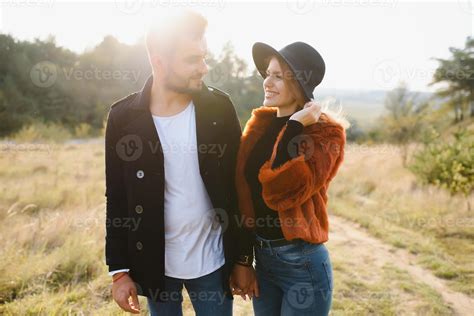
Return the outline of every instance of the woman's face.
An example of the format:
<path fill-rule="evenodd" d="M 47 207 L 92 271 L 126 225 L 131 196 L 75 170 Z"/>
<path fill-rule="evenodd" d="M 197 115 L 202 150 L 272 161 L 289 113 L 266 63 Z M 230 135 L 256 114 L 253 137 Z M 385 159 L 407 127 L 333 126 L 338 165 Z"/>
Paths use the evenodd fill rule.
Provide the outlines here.
<path fill-rule="evenodd" d="M 263 86 L 265 94 L 263 105 L 270 107 L 280 107 L 291 106 L 295 104 L 295 100 L 291 93 L 287 83 L 286 84 L 285 76 L 289 76 L 289 73 L 284 73 L 276 57 L 272 57 L 267 68 L 266 72 L 267 76 L 263 82 Z"/>

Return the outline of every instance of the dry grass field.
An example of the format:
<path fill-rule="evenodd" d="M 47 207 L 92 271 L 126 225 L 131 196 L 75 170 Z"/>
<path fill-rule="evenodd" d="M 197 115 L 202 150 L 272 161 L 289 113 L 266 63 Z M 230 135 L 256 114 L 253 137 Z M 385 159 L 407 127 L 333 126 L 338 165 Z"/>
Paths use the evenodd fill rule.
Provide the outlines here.
<path fill-rule="evenodd" d="M 349 145 L 346 150 L 346 159 L 338 175 L 331 184 L 328 210 L 330 214 L 330 239 L 328 243 L 334 270 L 335 285 L 332 315 L 468 315 L 474 308 L 474 215 L 467 211 L 465 198 L 452 196 L 438 189 L 418 186 L 413 175 L 401 166 L 398 148 L 389 145 L 365 146 Z M 103 144 L 99 141 L 83 144 L 0 144 L 0 290 L 0 315 L 56 315 L 73 314 L 96 315 L 123 315 L 110 296 L 111 284 L 104 261 L 105 214 Z M 251 303 L 235 297 L 234 315 L 252 315 Z M 147 315 L 146 298 L 139 297 L 143 315 Z M 190 303 L 185 301 L 186 314 L 193 315 Z"/>

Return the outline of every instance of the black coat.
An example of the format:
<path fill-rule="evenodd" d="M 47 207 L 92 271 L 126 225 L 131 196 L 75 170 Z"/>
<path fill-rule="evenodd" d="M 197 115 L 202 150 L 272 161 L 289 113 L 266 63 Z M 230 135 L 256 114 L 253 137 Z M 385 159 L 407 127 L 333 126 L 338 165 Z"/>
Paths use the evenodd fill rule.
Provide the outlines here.
<path fill-rule="evenodd" d="M 130 275 L 137 287 L 137 293 L 159 301 L 164 282 L 164 249 L 165 245 L 164 232 L 164 159 L 159 138 L 149 108 L 149 103 L 152 77 L 150 77 L 142 90 L 114 103 L 111 107 L 108 115 L 105 140 L 106 186 L 106 221 L 105 256 L 109 271 L 125 268 L 130 268 Z M 219 90 L 204 85 L 201 91 L 192 96 L 195 105 L 197 144 L 200 173 L 210 198 L 223 227 L 223 243 L 226 263 L 224 269 L 225 273 L 224 286 L 228 297 L 232 297 L 228 284 L 228 278 L 233 264 L 238 254 L 235 245 L 236 222 L 234 218 L 238 214 L 236 193 L 234 181 L 236 158 L 241 135 L 241 128 L 232 102 L 227 94 Z"/>

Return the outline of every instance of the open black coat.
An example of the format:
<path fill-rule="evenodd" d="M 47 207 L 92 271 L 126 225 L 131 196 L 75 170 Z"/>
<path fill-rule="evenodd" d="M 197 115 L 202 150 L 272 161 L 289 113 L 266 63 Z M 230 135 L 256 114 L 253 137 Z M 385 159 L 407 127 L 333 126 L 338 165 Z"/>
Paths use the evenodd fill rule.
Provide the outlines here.
<path fill-rule="evenodd" d="M 131 277 L 136 284 L 138 293 L 159 301 L 164 283 L 165 240 L 164 235 L 164 158 L 161 145 L 149 108 L 150 92 L 153 79 L 150 77 L 142 90 L 128 96 L 112 105 L 108 115 L 105 140 L 106 186 L 106 218 L 105 259 L 110 271 L 129 267 Z M 197 151 L 201 176 L 224 231 L 223 240 L 225 255 L 225 276 L 223 285 L 228 297 L 232 297 L 228 284 L 228 277 L 238 252 L 235 243 L 237 204 L 236 191 L 234 181 L 236 160 L 241 134 L 241 128 L 232 102 L 227 94 L 217 89 L 203 85 L 202 90 L 193 96 L 196 116 Z"/>

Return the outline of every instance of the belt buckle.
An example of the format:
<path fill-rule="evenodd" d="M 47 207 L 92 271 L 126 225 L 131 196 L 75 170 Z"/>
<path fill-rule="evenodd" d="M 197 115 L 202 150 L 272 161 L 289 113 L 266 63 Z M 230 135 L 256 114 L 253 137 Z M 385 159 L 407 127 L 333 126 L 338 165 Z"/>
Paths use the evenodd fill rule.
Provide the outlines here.
<path fill-rule="evenodd" d="M 260 249 L 263 249 L 263 241 L 261 240 L 257 240 L 257 242 L 260 247 Z"/>

